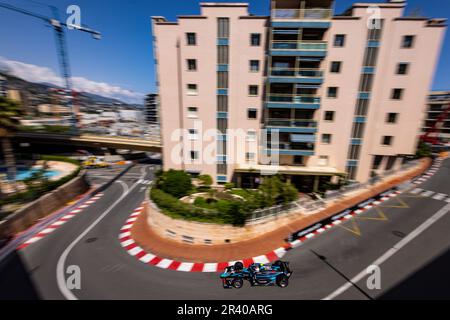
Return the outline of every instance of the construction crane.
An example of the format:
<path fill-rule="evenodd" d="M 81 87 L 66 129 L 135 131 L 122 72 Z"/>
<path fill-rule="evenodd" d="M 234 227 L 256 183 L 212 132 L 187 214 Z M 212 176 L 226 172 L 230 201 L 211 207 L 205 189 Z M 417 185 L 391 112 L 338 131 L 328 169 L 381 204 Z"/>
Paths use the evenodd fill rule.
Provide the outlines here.
<path fill-rule="evenodd" d="M 442 127 L 443 126 L 448 114 L 450 113 L 450 104 L 449 104 L 444 107 L 443 106 L 443 110 L 436 119 L 433 123 L 431 127 L 426 131 L 426 133 L 421 136 L 421 140 L 426 143 L 430 143 L 434 145 L 441 143 L 441 141 L 439 137 L 439 131 Z"/>
<path fill-rule="evenodd" d="M 65 85 L 65 91 L 73 97 L 69 101 L 69 106 L 71 111 L 72 117 L 71 121 L 72 133 L 76 133 L 78 131 L 77 124 L 77 117 L 73 105 L 73 100 L 76 93 L 72 90 L 71 75 L 65 35 L 65 28 L 73 28 L 73 29 L 91 34 L 93 38 L 99 40 L 101 36 L 100 32 L 91 29 L 85 26 L 69 25 L 59 20 L 57 7 L 50 6 L 53 12 L 54 18 L 52 18 L 38 14 L 32 12 L 21 8 L 16 7 L 6 3 L 0 2 L 0 8 L 6 9 L 20 13 L 42 20 L 46 23 L 50 24 L 55 32 L 57 53 L 61 70 L 61 75 Z"/>

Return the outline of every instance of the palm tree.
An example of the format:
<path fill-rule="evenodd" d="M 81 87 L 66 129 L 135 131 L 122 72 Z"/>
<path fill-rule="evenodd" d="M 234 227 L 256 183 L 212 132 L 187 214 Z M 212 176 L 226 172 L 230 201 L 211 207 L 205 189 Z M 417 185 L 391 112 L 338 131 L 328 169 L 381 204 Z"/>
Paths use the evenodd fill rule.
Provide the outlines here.
<path fill-rule="evenodd" d="M 22 110 L 19 103 L 4 97 L 0 97 L 0 136 L 2 151 L 9 179 L 14 179 L 16 174 L 16 169 L 14 155 L 13 150 L 10 139 L 12 135 L 17 129 L 19 122 L 17 119 L 18 116 L 22 115 Z"/>

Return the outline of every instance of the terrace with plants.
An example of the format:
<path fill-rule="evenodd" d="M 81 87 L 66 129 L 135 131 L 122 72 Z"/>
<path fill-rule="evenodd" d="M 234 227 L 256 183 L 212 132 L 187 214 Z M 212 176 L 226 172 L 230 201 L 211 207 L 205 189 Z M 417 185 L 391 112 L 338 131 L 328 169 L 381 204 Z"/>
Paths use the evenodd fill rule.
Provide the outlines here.
<path fill-rule="evenodd" d="M 173 218 L 194 221 L 221 224 L 229 224 L 237 226 L 243 226 L 248 218 L 255 210 L 281 204 L 286 204 L 296 200 L 299 194 L 296 188 L 287 182 L 280 176 L 265 177 L 257 189 L 246 189 L 234 188 L 234 184 L 230 183 L 225 184 L 223 188 L 212 187 L 212 177 L 203 174 L 194 179 L 187 172 L 176 170 L 170 170 L 165 172 L 158 172 L 157 178 L 150 191 L 150 197 L 163 213 Z"/>

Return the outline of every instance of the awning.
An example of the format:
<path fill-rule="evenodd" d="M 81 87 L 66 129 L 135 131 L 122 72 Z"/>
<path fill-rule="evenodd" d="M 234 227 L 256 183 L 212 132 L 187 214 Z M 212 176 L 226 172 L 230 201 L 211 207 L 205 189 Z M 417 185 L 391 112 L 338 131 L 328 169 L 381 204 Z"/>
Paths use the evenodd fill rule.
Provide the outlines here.
<path fill-rule="evenodd" d="M 321 85 L 319 84 L 297 84 L 296 83 L 295 88 L 300 89 L 298 88 L 303 89 L 319 89 Z"/>
<path fill-rule="evenodd" d="M 314 134 L 291 134 L 290 137 L 290 141 L 293 142 L 315 142 L 316 139 Z"/>

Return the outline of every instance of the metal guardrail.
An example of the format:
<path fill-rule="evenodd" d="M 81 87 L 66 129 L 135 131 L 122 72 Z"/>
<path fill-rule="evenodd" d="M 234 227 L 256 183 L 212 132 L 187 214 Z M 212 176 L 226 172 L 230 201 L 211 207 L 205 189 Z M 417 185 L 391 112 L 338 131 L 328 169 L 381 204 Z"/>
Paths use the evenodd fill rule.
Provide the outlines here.
<path fill-rule="evenodd" d="M 253 212 L 251 218 L 247 219 L 247 223 L 254 223 L 266 219 L 274 217 L 278 217 L 282 215 L 286 215 L 290 213 L 294 210 L 297 212 L 300 211 L 307 214 L 325 207 L 329 203 L 337 199 L 345 196 L 349 193 L 359 189 L 367 188 L 384 178 L 408 169 L 417 165 L 419 160 L 414 160 L 402 165 L 399 169 L 393 169 L 385 172 L 381 175 L 376 177 L 370 178 L 368 182 L 364 183 L 356 182 L 342 187 L 341 189 L 329 191 L 325 193 L 324 199 L 312 200 L 301 199 L 290 203 L 257 210 Z"/>

